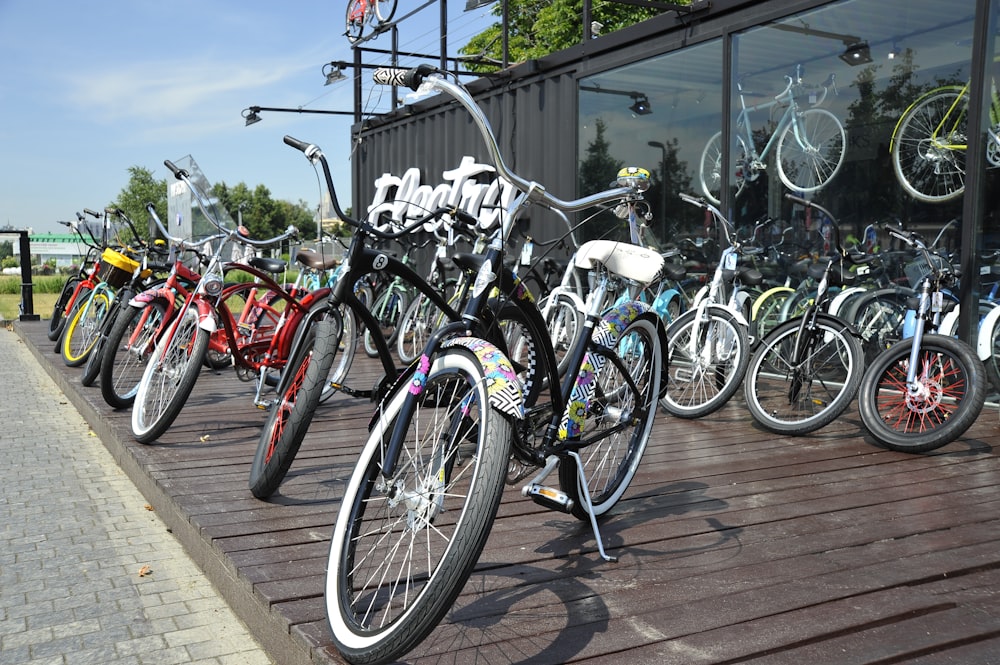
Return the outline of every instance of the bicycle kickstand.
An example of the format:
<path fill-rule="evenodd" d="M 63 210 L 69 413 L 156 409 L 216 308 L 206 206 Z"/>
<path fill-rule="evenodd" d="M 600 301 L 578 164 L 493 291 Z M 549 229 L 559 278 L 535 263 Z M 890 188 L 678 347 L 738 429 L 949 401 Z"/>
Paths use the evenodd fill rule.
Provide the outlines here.
<path fill-rule="evenodd" d="M 555 470 L 560 462 L 560 458 L 552 454 L 546 461 L 546 466 L 526 485 L 522 489 L 522 495 L 530 498 L 537 503 L 550 509 L 568 513 L 572 511 L 573 501 L 561 490 L 541 485 L 545 478 Z M 619 558 L 608 555 L 604 548 L 597 520 L 594 514 L 582 461 L 577 453 L 573 451 L 567 451 L 576 464 L 581 485 L 580 491 L 595 537 L 600 556 L 607 562 L 616 563 Z"/>

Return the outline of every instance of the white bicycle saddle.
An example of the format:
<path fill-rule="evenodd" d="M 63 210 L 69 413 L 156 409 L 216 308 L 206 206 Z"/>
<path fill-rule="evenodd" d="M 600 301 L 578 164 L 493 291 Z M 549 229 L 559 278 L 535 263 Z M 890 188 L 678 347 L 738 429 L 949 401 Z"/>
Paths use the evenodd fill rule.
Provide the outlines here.
<path fill-rule="evenodd" d="M 610 272 L 645 285 L 651 283 L 659 277 L 664 261 L 663 257 L 657 252 L 633 244 L 606 240 L 595 240 L 584 243 L 575 254 L 575 263 L 578 268 L 589 270 L 594 269 L 596 264 L 603 264 Z"/>

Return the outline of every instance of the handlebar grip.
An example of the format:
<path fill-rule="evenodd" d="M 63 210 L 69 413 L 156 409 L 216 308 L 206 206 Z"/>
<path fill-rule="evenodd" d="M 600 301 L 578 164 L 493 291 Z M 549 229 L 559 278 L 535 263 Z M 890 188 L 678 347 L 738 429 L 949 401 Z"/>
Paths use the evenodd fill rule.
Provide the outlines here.
<path fill-rule="evenodd" d="M 457 208 L 452 215 L 454 219 L 470 227 L 474 227 L 479 223 L 476 217 L 466 211 Z"/>
<path fill-rule="evenodd" d="M 164 160 L 164 164 L 173 174 L 177 179 L 181 179 L 182 175 L 187 176 L 188 174 L 185 170 L 181 169 L 174 164 L 169 160 Z"/>
<path fill-rule="evenodd" d="M 100 214 L 87 208 L 83 208 L 83 212 L 99 219 L 101 216 Z"/>
<path fill-rule="evenodd" d="M 438 70 L 429 65 L 420 65 L 415 68 L 410 69 L 394 68 L 379 68 L 374 71 L 372 77 L 374 83 L 381 85 L 387 85 L 403 87 L 407 87 L 415 91 L 419 88 L 425 77 L 429 74 Z"/>
<path fill-rule="evenodd" d="M 790 193 L 786 193 L 785 196 L 786 199 L 799 204 L 807 207 L 812 206 L 812 202 L 797 196 Z"/>
<path fill-rule="evenodd" d="M 284 143 L 289 146 L 294 148 L 304 153 L 306 152 L 310 144 L 306 143 L 288 135 L 285 135 L 283 138 Z"/>

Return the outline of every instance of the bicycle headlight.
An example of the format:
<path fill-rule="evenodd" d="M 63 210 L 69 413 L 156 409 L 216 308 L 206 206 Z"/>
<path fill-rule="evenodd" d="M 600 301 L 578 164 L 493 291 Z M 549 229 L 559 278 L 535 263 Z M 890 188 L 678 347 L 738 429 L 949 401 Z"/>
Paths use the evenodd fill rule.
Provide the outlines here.
<path fill-rule="evenodd" d="M 204 289 L 206 294 L 213 297 L 220 295 L 223 289 L 223 280 L 221 276 L 217 275 L 208 275 L 202 278 Z"/>

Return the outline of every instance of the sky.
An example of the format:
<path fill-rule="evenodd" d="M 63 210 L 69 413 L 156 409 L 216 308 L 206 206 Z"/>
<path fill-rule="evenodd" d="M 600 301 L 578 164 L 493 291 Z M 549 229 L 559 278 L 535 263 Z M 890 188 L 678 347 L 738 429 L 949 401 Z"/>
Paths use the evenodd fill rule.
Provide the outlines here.
<path fill-rule="evenodd" d="M 0 186 L 0 227 L 29 228 L 39 233 L 64 231 L 57 222 L 74 218 L 84 207 L 100 211 L 127 186 L 130 166 L 148 168 L 157 179 L 172 179 L 162 162 L 192 155 L 211 183 L 265 185 L 273 198 L 318 205 L 321 195 L 314 170 L 303 157 L 280 140 L 286 134 L 320 146 L 330 161 L 342 205 L 350 205 L 351 116 L 261 112 L 262 121 L 247 128 L 241 113 L 249 105 L 353 111 L 353 85 L 350 79 L 324 87 L 323 64 L 335 61 L 353 62 L 354 54 L 343 32 L 347 0 L 171 0 L 102 0 L 86 3 L 63 0 L 0 0 Z M 412 53 L 438 54 L 440 6 L 435 2 L 399 23 L 399 50 Z M 450 55 L 494 21 L 488 7 L 466 12 L 462 0 L 453 0 L 448 6 L 448 49 Z M 366 86 L 362 108 L 373 111 L 388 110 L 390 88 Z M 420 6 L 409 0 L 399 0 L 396 20 Z M 389 33 L 366 43 L 367 47 L 390 50 Z M 364 62 L 385 65 L 388 55 L 365 53 Z"/>

